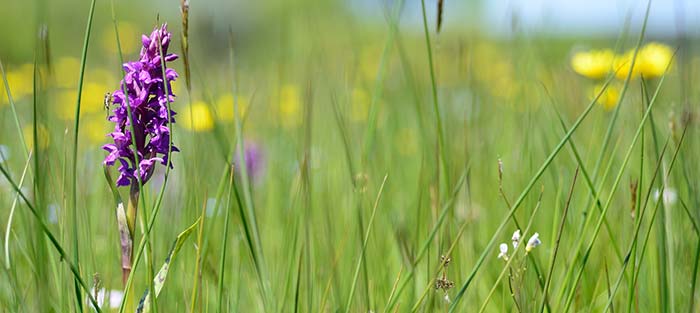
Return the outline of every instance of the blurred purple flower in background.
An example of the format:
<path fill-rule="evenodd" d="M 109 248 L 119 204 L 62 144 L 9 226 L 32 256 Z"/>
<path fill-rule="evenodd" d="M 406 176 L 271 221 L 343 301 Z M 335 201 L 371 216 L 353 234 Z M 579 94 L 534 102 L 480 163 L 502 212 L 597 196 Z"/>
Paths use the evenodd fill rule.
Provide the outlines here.
<path fill-rule="evenodd" d="M 246 140 L 244 143 L 244 149 L 243 154 L 246 166 L 247 175 L 253 183 L 259 183 L 264 175 L 265 165 L 266 160 L 264 151 L 262 149 L 259 145 L 252 141 Z M 241 175 L 240 166 L 240 158 L 237 150 L 234 159 L 234 164 L 235 170 L 238 175 Z"/>
<path fill-rule="evenodd" d="M 167 23 L 160 27 L 156 27 L 149 37 L 142 35 L 143 46 L 138 61 L 125 63 L 123 67 L 126 72 L 119 89 L 113 92 L 113 103 L 115 107 L 108 120 L 115 123 L 114 131 L 108 135 L 113 139 L 114 143 L 104 145 L 103 149 L 109 152 L 104 161 L 105 166 L 113 166 L 118 160 L 120 176 L 117 181 L 118 186 L 136 185 L 138 181 L 136 175 L 136 170 L 143 184 L 151 178 L 156 162 L 173 167 L 168 158 L 168 149 L 170 141 L 170 130 L 168 124 L 168 113 L 170 113 L 171 123 L 175 122 L 173 116 L 177 113 L 173 111 L 168 112 L 168 103 L 174 101 L 175 96 L 172 92 L 171 84 L 178 76 L 177 71 L 166 67 L 165 75 L 169 92 L 167 96 L 161 64 L 161 50 L 165 62 L 170 62 L 177 59 L 178 55 L 166 53 L 172 36 L 167 30 Z M 128 116 L 127 104 L 130 107 L 133 124 L 136 152 L 132 147 L 132 128 Z M 172 145 L 172 152 L 180 151 Z"/>

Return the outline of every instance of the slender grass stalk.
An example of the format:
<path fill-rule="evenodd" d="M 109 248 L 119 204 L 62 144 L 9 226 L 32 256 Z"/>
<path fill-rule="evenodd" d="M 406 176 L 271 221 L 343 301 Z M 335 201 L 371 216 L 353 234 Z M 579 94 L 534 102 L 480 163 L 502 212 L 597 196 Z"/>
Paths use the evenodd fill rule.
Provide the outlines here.
<path fill-rule="evenodd" d="M 417 312 L 419 308 L 430 289 L 432 289 L 434 286 L 440 271 L 444 269 L 447 262 L 448 258 L 444 258 L 438 265 L 438 267 L 433 277 L 426 286 L 421 294 L 421 296 L 416 303 L 412 306 L 411 312 Z M 452 253 L 468 224 L 468 221 L 465 221 L 459 229 L 455 238 L 445 254 L 446 256 L 450 256 Z M 392 290 L 395 290 L 396 285 L 398 284 L 398 280 L 397 280 Z"/>
<path fill-rule="evenodd" d="M 629 259 L 637 244 L 637 238 L 639 235 L 642 223 L 643 214 L 648 210 L 644 209 L 640 214 L 639 218 L 640 222 L 636 225 L 633 239 L 622 267 L 614 288 L 608 299 L 605 310 L 606 312 L 608 307 L 612 307 L 614 296 L 621 282 L 624 271 L 625 272 Z M 662 160 L 667 148 L 669 140 L 667 139 L 663 147 L 653 174 L 645 200 L 645 208 L 647 204 L 651 194 L 653 184 L 661 168 Z M 647 234 L 651 234 L 651 227 L 653 226 L 660 203 L 664 199 L 660 199 L 656 203 Z M 676 149 L 668 171 L 666 176 L 670 175 L 670 171 L 675 161 L 681 146 L 680 143 Z M 663 192 L 665 185 L 662 185 L 661 192 Z M 633 287 L 635 284 L 634 279 L 632 285 Z"/>
<path fill-rule="evenodd" d="M 662 213 L 659 217 L 659 221 L 657 229 L 658 236 L 660 237 L 658 249 L 659 262 L 658 264 L 659 268 L 657 272 L 659 276 L 660 286 L 662 288 L 658 294 L 661 298 L 662 309 L 666 310 L 665 306 L 670 306 L 670 312 L 676 312 L 675 307 L 674 294 L 675 284 L 668 281 L 674 282 L 674 264 L 673 259 L 672 246 L 669 242 L 668 225 L 670 216 L 666 207 L 662 200 L 660 204 Z M 656 153 L 656 157 L 660 159 L 658 148 L 659 143 L 657 127 L 654 121 L 653 115 L 649 116 L 654 153 Z M 650 101 L 646 82 L 642 76 L 640 81 L 643 106 Z M 668 182 L 666 180 L 656 183 L 660 185 L 664 185 Z"/>
<path fill-rule="evenodd" d="M 632 57 L 631 63 L 622 88 L 616 104 L 614 112 L 607 129 L 600 152 L 593 170 L 593 179 L 597 178 L 598 171 L 604 158 L 607 147 L 612 137 L 612 133 L 621 108 L 622 101 L 623 101 L 629 86 L 634 68 L 637 62 L 637 56 L 645 35 L 651 4 L 651 0 L 648 0 L 645 12 L 645 16 L 643 22 L 640 34 L 637 41 Z"/>
<path fill-rule="evenodd" d="M 374 84 L 369 110 L 369 115 L 366 129 L 365 131 L 362 164 L 365 165 L 368 160 L 374 144 L 374 140 L 376 136 L 376 122 L 378 111 L 378 103 L 382 93 L 385 75 L 389 57 L 396 33 L 399 32 L 397 28 L 390 27 L 388 35 L 385 41 Z M 394 12 L 389 14 L 387 19 L 389 24 L 398 23 L 399 17 L 404 0 L 399 0 L 394 6 Z"/>
<path fill-rule="evenodd" d="M 236 73 L 237 70 L 234 56 L 233 39 L 230 37 L 229 44 L 229 60 L 233 77 L 232 86 L 234 97 L 234 126 L 236 131 L 237 153 L 238 159 L 240 163 L 239 169 L 241 173 L 241 177 L 244 201 L 245 201 L 245 209 L 239 205 L 241 212 L 246 211 L 246 215 L 241 215 L 243 222 L 248 227 L 253 239 L 251 249 L 256 252 L 253 255 L 259 277 L 259 281 L 265 307 L 273 303 L 270 298 L 269 283 L 267 276 L 266 276 L 264 256 L 261 237 L 258 228 L 258 224 L 252 194 L 250 183 L 250 177 L 247 171 L 247 164 L 245 158 L 244 151 L 245 147 L 242 133 L 243 129 L 239 117 L 240 108 L 237 97 L 238 85 L 238 81 Z M 238 199 L 238 189 L 235 189 L 237 197 Z"/>
<path fill-rule="evenodd" d="M 202 206 L 202 210 L 200 216 L 200 221 L 198 237 L 197 242 L 197 253 L 194 270 L 193 279 L 193 284 L 191 300 L 190 307 L 190 313 L 194 313 L 199 293 L 200 286 L 201 280 L 201 266 L 203 251 L 204 223 L 206 218 L 207 202 L 206 200 Z"/>
<path fill-rule="evenodd" d="M 302 244 L 297 260 L 297 275 L 295 291 L 294 304 L 294 312 L 297 313 L 300 306 L 301 280 L 301 276 L 303 260 L 305 246 Z"/>
<path fill-rule="evenodd" d="M 439 108 L 437 85 L 436 81 L 433 58 L 429 31 L 426 12 L 425 0 L 421 0 L 421 3 L 423 26 L 430 72 L 432 97 L 433 103 L 433 108 L 436 119 L 436 124 L 438 139 L 438 147 L 442 170 L 445 183 L 445 190 L 450 190 L 450 180 L 448 168 L 447 147 L 445 143 L 445 138 L 441 114 Z"/>
<path fill-rule="evenodd" d="M 354 295 L 358 279 L 362 265 L 363 256 L 365 255 L 366 251 L 367 244 L 369 240 L 369 237 L 373 228 L 373 223 L 376 213 L 388 176 L 388 174 L 386 174 L 379 189 L 368 223 L 367 229 L 365 234 L 361 251 L 356 265 L 350 290 L 344 312 L 349 313 L 351 308 L 352 302 Z"/>
<path fill-rule="evenodd" d="M 660 158 L 657 162 L 656 168 L 653 173 L 653 176 L 650 182 L 650 186 L 646 195 L 644 208 L 640 213 L 639 221 L 635 227 L 635 233 L 628 253 L 628 257 L 623 265 L 620 276 L 617 281 L 612 293 L 609 297 L 606 307 L 612 306 L 612 302 L 617 289 L 621 281 L 621 275 L 625 270 L 629 259 L 629 255 L 635 252 L 638 243 L 637 239 L 641 228 L 643 214 L 647 211 L 646 207 L 651 194 L 653 184 L 661 166 L 662 158 Z M 650 223 L 649 230 L 647 233 L 643 246 L 642 252 L 640 256 L 640 262 L 644 255 L 649 237 L 651 233 L 651 227 L 653 226 L 660 203 L 657 202 L 654 208 Z M 633 294 L 636 282 L 638 270 L 633 276 L 629 292 Z M 629 296 L 628 308 L 631 308 L 631 305 L 633 296 Z M 668 139 L 663 148 L 662 157 L 665 153 L 668 142 Z"/>
<path fill-rule="evenodd" d="M 226 212 L 223 231 L 223 235 L 222 250 L 219 265 L 218 290 L 218 301 L 217 312 L 221 312 L 223 303 L 223 291 L 224 281 L 226 266 L 226 255 L 228 248 L 228 234 L 230 217 L 230 213 L 233 209 L 232 195 L 232 191 L 234 187 L 233 181 L 234 177 L 234 170 L 232 165 L 229 172 L 230 177 L 229 182 L 229 189 L 227 199 Z M 193 308 L 191 311 L 194 312 Z M 192 307 L 194 307 L 194 303 Z"/>
<path fill-rule="evenodd" d="M 602 204 L 600 200 L 600 196 L 594 184 L 593 180 L 589 174 L 583 161 L 573 138 L 569 140 L 571 150 L 577 163 L 578 168 L 581 172 L 595 204 L 599 212 L 602 212 Z M 607 217 L 604 221 L 604 225 L 608 233 L 608 237 L 614 249 L 619 260 L 622 260 L 622 255 L 616 242 L 613 230 L 609 223 Z M 556 114 L 563 131 L 565 132 L 568 128 L 566 121 L 554 104 L 554 100 L 549 93 L 549 91 L 545 89 L 551 100 L 552 108 Z"/>
<path fill-rule="evenodd" d="M 418 250 L 415 258 L 412 262 L 411 266 L 407 275 L 396 291 L 393 296 L 388 299 L 387 304 L 384 310 L 385 313 L 390 312 L 395 306 L 404 289 L 413 278 L 414 278 L 416 269 L 418 265 L 428 251 L 436 235 L 443 223 L 449 211 L 453 208 L 454 202 L 466 179 L 466 175 L 467 171 L 465 170 L 460 177 L 453 190 L 451 197 L 444 202 L 439 214 L 430 231 L 428 236 Z"/>
<path fill-rule="evenodd" d="M 23 152 L 26 159 L 29 159 L 29 155 L 30 153 L 24 135 L 18 115 L 16 106 L 6 74 L 2 61 L 0 59 L 0 73 L 2 77 L 4 88 L 12 114 L 13 119 L 17 133 L 19 139 L 22 146 Z M 21 182 L 20 185 L 21 188 Z"/>
<path fill-rule="evenodd" d="M 575 171 L 571 187 L 566 202 L 559 226 L 553 252 L 550 260 L 550 264 L 543 293 L 543 299 L 539 311 L 540 313 L 544 312 L 545 305 L 547 301 L 549 289 L 551 285 L 551 280 L 554 273 L 554 268 L 559 250 L 561 239 L 568 214 L 571 202 L 573 195 L 575 185 L 578 175 L 580 167 L 577 167 L 576 171 Z"/>
<path fill-rule="evenodd" d="M 78 142 L 81 106 L 81 100 L 87 54 L 92 27 L 92 23 L 94 15 L 95 4 L 96 0 L 92 0 L 90 7 L 82 51 L 77 91 L 75 118 L 73 142 L 73 147 L 72 186 L 72 214 L 73 236 L 74 253 L 73 257 L 75 264 L 80 264 L 79 241 L 78 228 L 80 224 L 78 220 L 77 191 Z M 83 298 L 77 281 L 73 281 L 76 295 L 78 311 L 82 311 L 83 307 L 82 304 Z"/>

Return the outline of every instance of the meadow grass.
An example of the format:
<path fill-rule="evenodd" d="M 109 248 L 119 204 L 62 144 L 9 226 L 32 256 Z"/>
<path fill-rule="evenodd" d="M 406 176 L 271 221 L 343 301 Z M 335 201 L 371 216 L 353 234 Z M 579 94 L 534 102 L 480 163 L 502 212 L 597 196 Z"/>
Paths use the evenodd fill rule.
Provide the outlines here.
<path fill-rule="evenodd" d="M 37 30 L 31 50 L 0 55 L 0 133 L 0 197 L 3 246 L 0 279 L 0 312 L 62 312 L 230 312 L 697 312 L 697 279 L 700 257 L 698 104 L 700 92 L 690 87 L 700 67 L 693 38 L 649 38 L 648 14 L 655 8 L 648 2 L 642 19 L 630 14 L 618 38 L 554 38 L 516 30 L 510 37 L 489 37 L 479 31 L 460 29 L 460 21 L 431 15 L 433 1 L 400 1 L 382 6 L 385 24 L 369 25 L 343 11 L 342 3 L 275 3 L 269 14 L 275 25 L 246 34 L 231 26 L 210 34 L 196 4 L 187 2 L 130 16 L 131 3 L 92 1 L 74 8 L 84 27 L 82 34 L 58 35 L 65 26 L 50 20 L 52 4 L 32 3 L 36 20 L 23 25 Z M 105 92 L 129 91 L 118 83 L 128 71 L 121 65 L 137 58 L 141 35 L 166 22 L 173 35 L 169 50 L 181 59 L 166 63 L 164 47 L 158 45 L 159 80 L 168 81 L 166 67 L 181 73 L 175 84 L 162 87 L 178 95 L 173 102 L 165 96 L 169 134 L 167 154 L 174 167 L 159 166 L 148 179 L 136 178 L 132 187 L 116 187 L 117 169 L 102 164 L 112 128 L 100 101 Z M 583 72 L 574 61 L 583 45 L 612 51 L 617 58 L 599 71 Z M 653 40 L 668 44 L 672 61 L 653 69 Z M 451 2 L 437 1 L 436 12 L 449 12 Z M 411 9 L 418 13 L 415 27 L 405 20 Z M 131 140 L 138 143 L 136 126 L 130 121 Z M 112 51 L 95 39 L 113 43 Z"/>

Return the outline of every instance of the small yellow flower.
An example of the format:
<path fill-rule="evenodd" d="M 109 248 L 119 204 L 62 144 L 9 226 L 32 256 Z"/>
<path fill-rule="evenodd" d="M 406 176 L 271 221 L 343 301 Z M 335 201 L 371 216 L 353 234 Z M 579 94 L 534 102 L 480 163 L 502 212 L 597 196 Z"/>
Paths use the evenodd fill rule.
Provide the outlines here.
<path fill-rule="evenodd" d="M 620 95 L 620 87 L 616 85 L 609 84 L 604 91 L 603 91 L 603 86 L 602 84 L 593 87 L 590 96 L 591 100 L 595 99 L 595 98 L 602 90 L 603 92 L 597 102 L 602 105 L 604 109 L 609 111 L 615 108 L 619 99 Z"/>
<path fill-rule="evenodd" d="M 225 121 L 229 122 L 234 120 L 234 97 L 230 92 L 219 97 L 216 103 L 216 112 L 217 118 L 221 121 Z M 236 97 L 238 108 L 239 116 L 238 114 L 239 119 L 245 116 L 249 105 L 249 99 L 245 96 L 240 95 Z"/>
<path fill-rule="evenodd" d="M 87 113 L 97 113 L 104 109 L 104 98 L 107 88 L 105 85 L 94 83 L 87 83 L 83 88 L 81 102 L 81 116 L 83 116 Z M 56 102 L 54 106 L 57 118 L 64 120 L 72 120 L 75 118 L 76 102 L 76 91 L 72 89 L 68 89 L 59 92 L 56 98 Z"/>
<path fill-rule="evenodd" d="M 367 120 L 369 109 L 371 102 L 371 97 L 362 89 L 355 88 L 352 92 L 351 101 L 350 120 L 354 122 L 363 122 Z"/>
<path fill-rule="evenodd" d="M 214 125 L 213 117 L 209 108 L 207 104 L 201 101 L 198 101 L 191 105 L 191 106 L 180 111 L 180 115 L 178 121 L 182 125 L 187 129 L 192 131 L 199 132 L 208 131 L 212 129 Z"/>
<path fill-rule="evenodd" d="M 641 75 L 647 78 L 655 78 L 663 75 L 672 62 L 673 52 L 670 47 L 659 43 L 650 43 L 640 48 L 631 75 L 631 79 L 637 78 Z M 616 73 L 616 77 L 621 80 L 626 79 L 632 63 L 634 55 L 634 50 L 630 50 L 621 56 L 617 57 L 615 63 Z"/>
<path fill-rule="evenodd" d="M 54 69 L 54 73 L 53 77 L 55 78 L 54 83 L 55 86 L 65 88 L 71 88 L 76 86 L 78 81 L 80 68 L 80 62 L 78 59 L 71 57 L 63 57 L 58 60 L 55 65 Z"/>
<path fill-rule="evenodd" d="M 33 64 L 23 64 L 18 68 L 7 72 L 7 79 L 13 99 L 15 101 L 23 97 L 31 95 L 33 92 Z M 4 82 L 0 78 L 0 96 L 3 96 L 0 100 L 0 105 L 4 103 L 9 103 L 5 89 Z"/>
<path fill-rule="evenodd" d="M 284 85 L 279 92 L 279 109 L 282 127 L 291 128 L 298 126 L 301 122 L 302 118 L 301 101 L 298 87 L 295 85 Z"/>
<path fill-rule="evenodd" d="M 600 79 L 605 77 L 610 71 L 615 59 L 615 55 L 612 50 L 606 49 L 601 50 L 595 50 L 584 52 L 579 52 L 574 54 L 571 60 L 571 65 L 575 72 L 586 77 L 594 79 Z"/>
<path fill-rule="evenodd" d="M 640 50 L 640 59 L 641 59 L 639 72 L 646 77 L 650 78 L 662 76 L 672 61 L 673 55 L 672 49 L 668 46 L 658 43 L 650 43 Z"/>
<path fill-rule="evenodd" d="M 40 149 L 45 150 L 44 149 L 48 148 L 50 141 L 50 136 L 48 130 L 45 126 L 41 124 L 37 126 L 37 141 L 39 145 Z M 34 148 L 34 137 L 33 124 L 29 124 L 23 127 L 23 135 L 26 142 L 27 146 L 30 150 Z"/>

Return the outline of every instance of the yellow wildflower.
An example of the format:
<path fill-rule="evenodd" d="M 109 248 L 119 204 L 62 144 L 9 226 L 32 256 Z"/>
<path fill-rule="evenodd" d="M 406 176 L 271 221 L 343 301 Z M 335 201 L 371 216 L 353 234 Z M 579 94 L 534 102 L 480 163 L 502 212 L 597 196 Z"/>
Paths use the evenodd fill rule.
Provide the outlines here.
<path fill-rule="evenodd" d="M 298 126 L 301 122 L 302 118 L 301 103 L 298 86 L 294 85 L 283 85 L 279 92 L 279 109 L 282 127 L 291 128 Z"/>
<path fill-rule="evenodd" d="M 639 72 L 645 77 L 652 78 L 662 76 L 671 63 L 673 55 L 673 52 L 670 47 L 659 43 L 649 43 L 640 50 L 640 64 Z"/>
<path fill-rule="evenodd" d="M 602 91 L 600 98 L 598 100 L 598 104 L 602 105 L 604 109 L 609 111 L 615 108 L 619 99 L 620 95 L 620 90 L 619 86 L 615 85 L 609 84 L 603 92 L 603 84 L 593 86 L 591 93 L 591 100 L 595 99 L 596 96 Z"/>
<path fill-rule="evenodd" d="M 13 100 L 17 100 L 25 96 L 30 96 L 33 92 L 33 64 L 23 64 L 18 68 L 7 72 L 7 79 Z M 0 103 L 9 103 L 7 97 L 4 86 L 4 82 L 0 78 L 0 93 L 3 99 L 0 99 Z"/>
<path fill-rule="evenodd" d="M 212 129 L 214 125 L 213 117 L 209 108 L 207 104 L 202 101 L 198 101 L 193 104 L 188 108 L 186 108 L 180 111 L 178 122 L 182 125 L 187 129 L 192 131 L 199 132 L 208 131 Z"/>
<path fill-rule="evenodd" d="M 76 86 L 79 78 L 80 65 L 80 61 L 78 59 L 71 57 L 63 57 L 58 60 L 55 65 L 54 70 L 54 85 L 59 87 L 66 88 L 71 88 Z"/>
<path fill-rule="evenodd" d="M 610 71 L 615 59 L 615 55 L 612 50 L 606 49 L 601 50 L 595 50 L 584 52 L 579 52 L 574 54 L 571 60 L 571 65 L 575 72 L 586 77 L 594 79 L 600 79 L 605 77 Z"/>
<path fill-rule="evenodd" d="M 229 122 L 234 120 L 234 96 L 230 92 L 219 97 L 216 104 L 216 108 L 217 118 L 222 121 L 227 121 Z M 239 119 L 245 116 L 249 105 L 249 100 L 247 96 L 238 95 L 236 98 L 237 102 L 239 115 Z"/>
<path fill-rule="evenodd" d="M 641 75 L 646 78 L 654 78 L 662 76 L 672 62 L 673 52 L 670 47 L 659 43 L 652 42 L 640 48 L 631 76 L 632 79 L 637 78 Z M 634 50 L 631 50 L 616 58 L 615 67 L 617 70 L 616 77 L 622 80 L 626 79 L 628 73 L 634 57 Z"/>
<path fill-rule="evenodd" d="M 104 96 L 107 91 L 107 87 L 104 85 L 96 83 L 87 83 L 83 88 L 81 102 L 81 116 L 87 113 L 95 113 L 103 110 L 104 104 Z M 71 120 L 75 118 L 76 102 L 76 90 L 68 89 L 59 92 L 55 106 L 57 117 L 64 120 Z"/>

